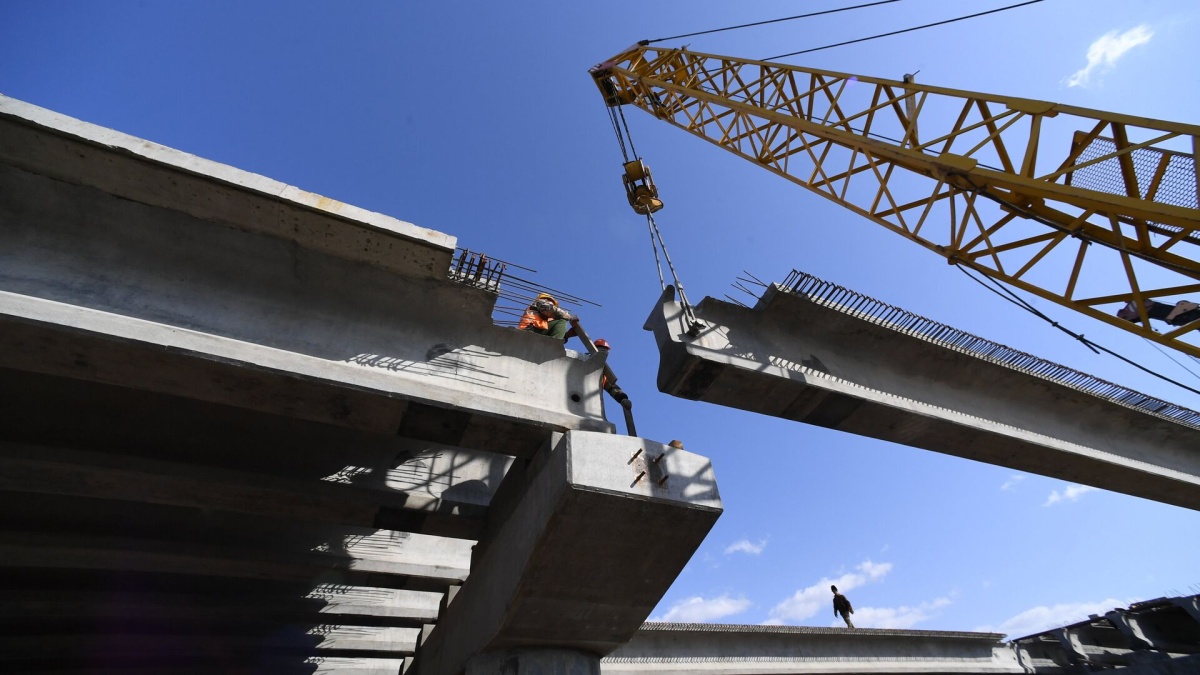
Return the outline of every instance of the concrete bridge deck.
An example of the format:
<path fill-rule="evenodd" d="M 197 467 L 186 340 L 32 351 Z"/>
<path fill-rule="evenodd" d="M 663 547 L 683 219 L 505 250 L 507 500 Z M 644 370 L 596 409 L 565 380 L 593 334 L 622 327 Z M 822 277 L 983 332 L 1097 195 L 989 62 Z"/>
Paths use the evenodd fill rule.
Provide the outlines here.
<path fill-rule="evenodd" d="M 688 334 L 682 308 L 669 288 L 645 326 L 654 332 L 661 356 L 658 380 L 659 390 L 679 397 L 742 409 L 1062 479 L 1193 509 L 1200 509 L 1200 413 L 1115 386 L 930 322 L 925 323 L 881 303 L 864 303 L 862 296 L 829 285 L 811 284 L 799 293 L 778 285 L 770 286 L 753 309 L 706 297 L 694 311 L 705 327 L 695 338 Z M 986 344 L 978 353 L 961 345 Z"/>

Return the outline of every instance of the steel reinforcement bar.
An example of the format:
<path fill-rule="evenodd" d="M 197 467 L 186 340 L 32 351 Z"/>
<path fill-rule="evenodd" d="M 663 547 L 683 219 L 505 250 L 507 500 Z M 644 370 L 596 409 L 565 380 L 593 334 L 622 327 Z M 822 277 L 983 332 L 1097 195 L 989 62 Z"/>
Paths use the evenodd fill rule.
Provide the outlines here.
<path fill-rule="evenodd" d="M 986 339 L 888 304 L 857 292 L 794 269 L 780 287 L 783 291 L 802 295 L 813 302 L 851 315 L 866 321 L 910 335 L 1096 396 L 1112 402 L 1131 407 L 1200 430 L 1200 412 L 1189 409 Z"/>

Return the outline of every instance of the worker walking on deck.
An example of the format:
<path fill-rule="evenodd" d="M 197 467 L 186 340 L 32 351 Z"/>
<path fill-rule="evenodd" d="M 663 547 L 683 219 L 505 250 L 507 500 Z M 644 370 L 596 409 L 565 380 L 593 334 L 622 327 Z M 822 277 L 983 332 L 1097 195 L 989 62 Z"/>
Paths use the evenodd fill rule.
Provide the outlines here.
<path fill-rule="evenodd" d="M 833 593 L 833 608 L 835 616 L 841 615 L 848 628 L 852 629 L 855 628 L 850 618 L 854 611 L 850 602 L 846 596 L 838 592 L 836 585 L 831 585 L 831 589 Z"/>
<path fill-rule="evenodd" d="M 560 308 L 556 299 L 546 293 L 540 293 L 525 311 L 518 324 L 518 329 L 525 330 L 559 339 L 564 342 L 575 333 L 569 323 L 576 318 L 565 310 Z"/>

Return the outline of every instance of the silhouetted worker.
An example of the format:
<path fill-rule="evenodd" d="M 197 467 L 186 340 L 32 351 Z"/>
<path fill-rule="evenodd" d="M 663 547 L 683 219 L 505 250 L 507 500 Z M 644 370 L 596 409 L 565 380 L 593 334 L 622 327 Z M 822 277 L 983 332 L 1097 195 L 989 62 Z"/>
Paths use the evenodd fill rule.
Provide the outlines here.
<path fill-rule="evenodd" d="M 606 368 L 601 377 L 601 388 L 612 396 L 614 400 L 624 408 L 631 409 L 632 405 L 631 401 L 628 396 L 620 387 L 616 382 L 615 376 L 610 378 L 611 369 Z M 594 341 L 594 344 L 599 351 L 606 353 L 610 351 L 610 346 L 606 339 L 601 338 Z"/>
<path fill-rule="evenodd" d="M 833 608 L 835 616 L 841 615 L 848 628 L 855 628 L 850 618 L 854 611 L 850 602 L 846 596 L 838 592 L 836 585 L 831 585 L 831 589 L 834 595 L 833 600 Z"/>
<path fill-rule="evenodd" d="M 565 342 L 575 333 L 569 323 L 575 317 L 559 307 L 557 300 L 547 293 L 540 293 L 523 314 L 518 325 L 518 329 L 529 331 L 559 339 Z"/>
<path fill-rule="evenodd" d="M 1200 304 L 1184 300 L 1178 302 L 1174 306 L 1152 300 L 1144 300 L 1147 318 L 1163 321 L 1172 326 L 1182 326 L 1200 318 Z M 1131 301 L 1115 313 L 1118 317 L 1136 323 L 1142 320 L 1135 303 Z"/>

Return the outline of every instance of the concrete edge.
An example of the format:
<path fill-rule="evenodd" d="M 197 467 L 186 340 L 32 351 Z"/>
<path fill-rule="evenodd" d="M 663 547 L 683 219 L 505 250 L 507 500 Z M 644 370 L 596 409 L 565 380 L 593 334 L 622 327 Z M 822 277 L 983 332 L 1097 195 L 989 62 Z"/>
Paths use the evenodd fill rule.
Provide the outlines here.
<path fill-rule="evenodd" d="M 256 174 L 74 118 L 0 94 L 0 118 L 39 128 L 57 135 L 68 137 L 171 169 L 204 177 L 212 181 L 259 194 L 266 197 L 354 222 L 383 233 L 453 252 L 457 245 L 456 237 L 332 199 Z"/>
<path fill-rule="evenodd" d="M 758 624 L 719 624 L 664 622 L 645 622 L 639 630 L 649 632 L 697 632 L 730 633 L 799 634 L 844 634 L 852 630 L 847 628 Z M 853 633 L 881 636 L 934 637 L 952 639 L 988 640 L 997 641 L 1002 640 L 1007 634 L 983 632 L 869 628 L 854 628 Z"/>

